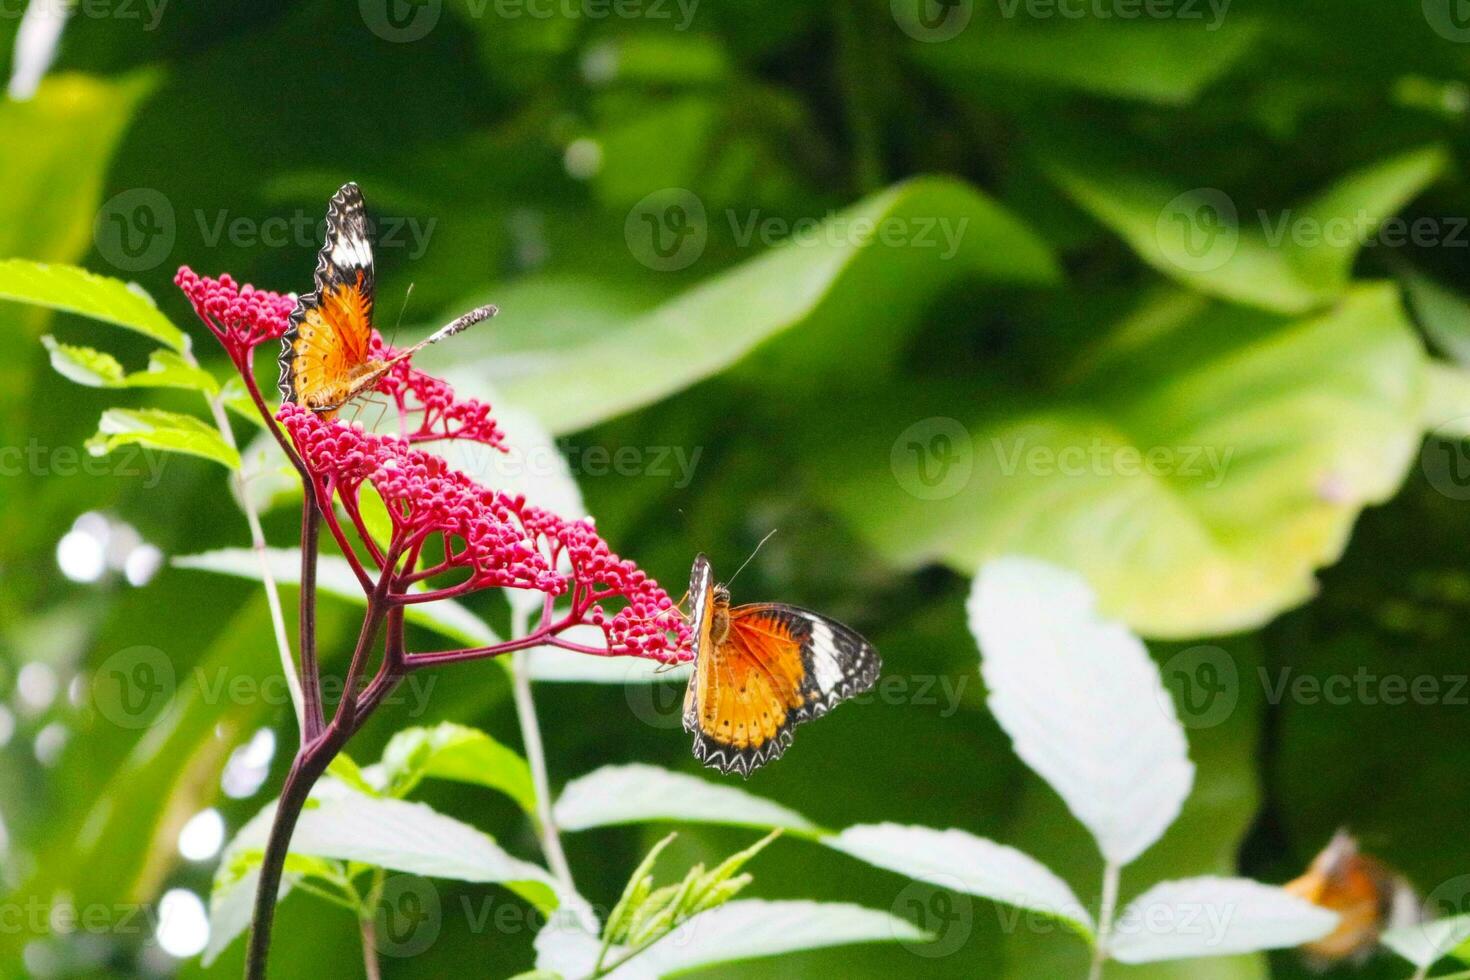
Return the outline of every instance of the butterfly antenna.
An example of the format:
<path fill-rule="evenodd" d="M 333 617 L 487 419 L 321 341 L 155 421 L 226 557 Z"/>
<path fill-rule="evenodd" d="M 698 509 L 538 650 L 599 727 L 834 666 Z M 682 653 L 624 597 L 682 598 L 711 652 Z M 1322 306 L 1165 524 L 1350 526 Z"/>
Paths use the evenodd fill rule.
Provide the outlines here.
<path fill-rule="evenodd" d="M 751 553 L 726 584 L 727 586 L 733 583 L 738 576 L 744 569 L 754 558 L 769 539 L 776 533 L 778 529 L 773 528 L 756 546 Z"/>
<path fill-rule="evenodd" d="M 395 363 L 410 356 L 429 345 L 461 332 L 471 326 L 498 314 L 498 308 L 492 304 L 487 304 L 464 314 L 440 328 L 428 337 L 418 342 L 402 352 L 394 359 Z"/>
<path fill-rule="evenodd" d="M 390 346 L 396 346 L 396 339 L 410 299 L 415 284 L 411 282 L 407 288 L 399 314 L 395 323 L 390 341 Z"/>

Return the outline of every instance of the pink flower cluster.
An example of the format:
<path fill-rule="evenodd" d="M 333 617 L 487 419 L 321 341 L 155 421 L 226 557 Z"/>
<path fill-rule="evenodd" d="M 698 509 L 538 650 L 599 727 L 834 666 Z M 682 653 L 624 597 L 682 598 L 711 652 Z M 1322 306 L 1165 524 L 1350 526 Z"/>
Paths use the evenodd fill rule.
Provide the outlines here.
<path fill-rule="evenodd" d="M 406 439 L 369 433 L 339 420 L 327 420 L 302 407 L 286 403 L 277 416 L 294 441 L 324 503 L 335 498 L 352 520 L 359 542 L 381 568 L 407 557 L 409 570 L 401 576 L 403 587 L 458 573 L 469 573 L 455 585 L 423 591 L 404 591 L 402 601 L 412 603 L 458 597 L 483 588 L 507 587 L 539 591 L 550 597 L 569 597 L 570 609 L 559 623 L 562 628 L 584 623 L 603 629 L 609 655 L 632 655 L 673 663 L 689 659 L 690 632 L 667 593 L 633 563 L 614 554 L 588 521 L 569 521 L 529 504 L 520 496 L 510 496 L 481 486 L 433 454 L 414 449 Z M 392 522 L 392 539 L 387 543 L 374 541 L 359 510 L 359 493 L 367 482 L 384 501 Z M 442 544 L 442 561 L 413 572 L 419 554 L 436 535 Z M 605 606 L 618 601 L 615 612 Z"/>
<path fill-rule="evenodd" d="M 247 364 L 254 348 L 262 343 L 281 338 L 289 328 L 289 317 L 295 304 L 293 297 L 266 290 L 260 290 L 248 284 L 240 286 L 226 273 L 216 279 L 199 276 L 185 265 L 179 269 L 174 281 L 186 295 L 199 318 L 220 341 L 236 365 Z"/>
<path fill-rule="evenodd" d="M 408 360 L 403 360 L 390 369 L 376 386 L 376 390 L 392 398 L 401 417 L 417 417 L 417 427 L 404 434 L 411 443 L 450 439 L 472 441 L 503 450 L 503 433 L 490 415 L 490 405 L 473 399 L 457 399 L 452 387 L 442 380 L 412 367 Z M 372 345 L 373 356 L 389 360 L 402 352 L 385 343 L 375 330 Z"/>

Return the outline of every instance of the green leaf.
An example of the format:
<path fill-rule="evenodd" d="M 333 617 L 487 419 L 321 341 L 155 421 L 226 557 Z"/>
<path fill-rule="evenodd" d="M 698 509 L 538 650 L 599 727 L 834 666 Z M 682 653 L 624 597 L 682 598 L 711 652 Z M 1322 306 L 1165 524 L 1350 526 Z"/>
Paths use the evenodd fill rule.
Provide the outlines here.
<path fill-rule="evenodd" d="M 0 260 L 0 298 L 38 305 L 87 317 L 135 331 L 165 344 L 181 354 L 190 348 L 189 338 L 158 310 L 152 299 L 138 287 L 120 280 L 94 274 L 80 267 L 49 264 L 21 259 Z"/>
<path fill-rule="evenodd" d="M 1458 956 L 1457 950 L 1470 936 L 1470 915 L 1462 915 L 1431 921 L 1400 926 L 1384 932 L 1380 938 L 1382 944 L 1417 967 L 1426 968 L 1453 953 Z"/>
<path fill-rule="evenodd" d="M 732 786 L 647 765 L 635 764 L 603 767 L 568 783 L 554 807 L 556 825 L 569 831 L 639 822 L 670 821 L 709 823 L 762 828 L 778 828 L 803 836 L 815 836 L 821 829 L 797 812 Z"/>
<path fill-rule="evenodd" d="M 93 348 L 63 344 L 50 335 L 45 335 L 41 339 L 43 345 L 48 352 L 51 365 L 59 374 L 81 385 L 102 388 L 124 386 L 124 368 L 112 355 Z"/>
<path fill-rule="evenodd" d="M 214 461 L 230 469 L 239 469 L 240 461 L 237 451 L 225 443 L 218 430 L 192 416 L 156 409 L 131 409 L 113 408 L 104 412 L 99 422 L 98 433 L 86 442 L 87 449 L 94 455 L 104 455 L 124 446 L 137 445 L 164 451 L 185 453 Z"/>
<path fill-rule="evenodd" d="M 383 795 L 378 789 L 370 783 L 359 766 L 345 752 L 337 755 L 328 766 L 327 772 L 354 790 L 364 795 L 376 797 Z"/>
<path fill-rule="evenodd" d="M 504 885 L 545 913 L 564 908 L 573 914 L 558 917 L 590 922 L 590 911 L 580 896 L 566 892 L 549 871 L 511 856 L 483 832 L 421 804 L 364 795 L 327 781 L 314 797 L 318 804 L 305 808 L 291 838 L 291 854 L 357 863 L 431 877 Z M 211 899 L 211 937 L 205 960 L 208 965 L 249 923 L 238 915 L 241 894 L 252 895 L 259 876 L 252 871 L 241 874 L 241 857 L 247 867 L 253 855 L 256 863 L 264 846 L 275 804 L 270 805 L 243 829 L 227 847 L 220 866 L 229 872 L 217 880 Z"/>
<path fill-rule="evenodd" d="M 752 899 L 734 901 L 695 917 L 677 935 L 685 940 L 664 939 L 636 956 L 625 973 L 615 971 L 610 977 L 668 977 L 707 967 L 838 945 L 874 942 L 925 943 L 934 936 L 895 915 L 850 904 L 803 901 L 769 901 Z M 591 974 L 602 943 L 595 937 L 566 926 L 555 918 L 536 936 L 537 966 L 571 977 L 585 977 Z M 620 950 L 608 954 L 607 963 L 615 962 Z"/>
<path fill-rule="evenodd" d="M 1205 3 L 1194 8 L 1207 22 L 1144 20 L 1128 23 L 1091 18 L 1047 25 L 1026 23 L 1027 18 L 1005 18 L 992 6 L 978 4 L 973 7 L 977 19 L 994 12 L 981 23 L 970 23 L 959 34 L 940 43 L 915 44 L 910 53 L 935 76 L 966 96 L 1000 78 L 1023 83 L 1172 106 L 1191 104 L 1207 86 L 1231 69 L 1254 45 L 1264 25 L 1262 21 L 1228 20 L 1222 30 Z M 923 27 L 910 25 L 923 36 Z M 1010 0 L 1002 0 L 1001 11 Z"/>
<path fill-rule="evenodd" d="M 953 180 L 925 178 L 902 183 L 872 196 L 828 219 L 809 241 L 785 242 L 649 311 L 611 326 L 599 318 L 587 317 L 576 331 L 559 331 L 550 340 L 537 323 L 517 321 L 510 305 L 496 330 L 466 337 L 462 349 L 476 343 L 488 348 L 483 367 L 509 400 L 534 412 L 554 433 L 576 430 L 648 404 L 723 371 L 784 334 L 780 358 L 763 360 L 751 370 L 765 379 L 776 368 L 785 377 L 818 376 L 837 357 L 849 373 L 890 371 L 894 354 L 927 302 L 944 285 L 968 277 L 1017 284 L 1047 284 L 1057 280 L 1059 270 L 1046 244 L 1006 210 L 976 190 Z M 915 244 L 886 244 L 882 235 L 857 233 L 866 226 L 908 229 Z M 936 224 L 942 216 L 957 239 L 952 255 Z"/>
<path fill-rule="evenodd" d="M 395 734 L 384 749 L 382 760 L 387 795 L 399 798 L 407 796 L 423 778 L 439 778 L 486 787 L 506 794 L 527 813 L 534 816 L 536 807 L 535 792 L 529 768 L 523 757 L 482 731 L 467 726 L 446 722 L 432 728 L 421 727 L 406 729 Z"/>
<path fill-rule="evenodd" d="M 170 350 L 158 350 L 151 353 L 146 370 L 128 375 L 125 380 L 126 385 L 132 387 L 155 387 L 176 388 L 199 391 L 211 396 L 218 394 L 220 390 L 220 383 L 204 369 L 188 362 L 182 355 Z"/>
<path fill-rule="evenodd" d="M 70 261 L 92 248 L 94 222 L 113 150 L 133 120 L 134 110 L 154 88 L 158 74 L 146 71 L 111 79 L 71 73 L 47 77 L 33 99 L 7 99 L 0 107 L 0 145 L 25 150 L 8 154 L 3 172 L 8 192 L 0 198 L 0 255 L 23 255 L 49 261 Z"/>
<path fill-rule="evenodd" d="M 628 932 L 634 912 L 647 901 L 652 891 L 652 871 L 659 855 L 676 837 L 677 833 L 670 833 L 657 842 L 649 851 L 631 875 L 618 902 L 609 914 L 603 930 L 604 936 L 622 936 Z"/>
<path fill-rule="evenodd" d="M 1343 296 L 1356 255 L 1383 222 L 1419 193 L 1444 170 L 1448 157 L 1439 146 L 1416 149 L 1347 175 L 1316 198 L 1278 215 L 1268 215 L 1216 188 L 1187 188 L 1135 165 L 1109 159 L 1106 153 L 1050 148 L 1042 155 L 1045 169 L 1073 200 L 1129 243 L 1138 256 L 1165 275 L 1203 293 L 1283 313 L 1303 313 Z"/>
<path fill-rule="evenodd" d="M 189 363 L 175 351 L 163 350 L 152 352 L 147 370 L 128 375 L 113 355 L 88 347 L 59 343 L 53 336 L 45 335 L 40 340 L 48 352 L 52 366 L 59 373 L 75 382 L 89 387 L 110 388 L 135 387 L 167 387 L 200 391 L 208 395 L 219 393 L 219 383 L 206 371 Z"/>
<path fill-rule="evenodd" d="M 1417 321 L 1434 346 L 1461 366 L 1470 365 L 1470 304 L 1463 297 L 1413 269 L 1405 267 L 1399 270 L 1399 278 L 1404 286 L 1409 305 Z"/>
<path fill-rule="evenodd" d="M 950 888 L 1012 906 L 1029 909 L 1061 921 L 1090 941 L 1093 934 L 1092 917 L 1067 884 L 1038 860 L 1021 851 L 954 828 L 942 830 L 888 823 L 852 826 L 822 843 L 872 865 L 944 888 Z"/>
<path fill-rule="evenodd" d="M 1018 404 L 981 406 L 967 390 L 937 386 L 843 402 L 842 439 L 807 445 L 810 484 L 879 552 L 904 568 L 940 560 L 966 575 L 1001 553 L 1028 555 L 1080 571 L 1097 590 L 1104 610 L 1146 636 L 1191 637 L 1253 628 L 1313 594 L 1315 569 L 1338 559 L 1361 508 L 1387 499 L 1398 489 L 1419 447 L 1426 384 L 1424 356 L 1390 285 L 1356 286 L 1333 310 L 1298 320 L 1170 296 L 1122 324 L 1060 393 Z"/>
<path fill-rule="evenodd" d="M 466 646 L 488 646 L 500 641 L 488 625 L 453 600 L 408 605 L 405 611 L 407 621 L 433 630 Z M 173 557 L 173 566 L 235 576 L 259 582 L 261 578 L 259 561 L 253 549 L 227 548 L 199 554 Z M 319 593 L 348 601 L 355 605 L 366 606 L 366 597 L 351 567 L 340 556 L 325 554 L 318 559 L 317 584 Z M 277 583 L 286 586 L 298 585 L 300 580 L 300 549 L 271 548 L 266 551 L 267 562 Z"/>

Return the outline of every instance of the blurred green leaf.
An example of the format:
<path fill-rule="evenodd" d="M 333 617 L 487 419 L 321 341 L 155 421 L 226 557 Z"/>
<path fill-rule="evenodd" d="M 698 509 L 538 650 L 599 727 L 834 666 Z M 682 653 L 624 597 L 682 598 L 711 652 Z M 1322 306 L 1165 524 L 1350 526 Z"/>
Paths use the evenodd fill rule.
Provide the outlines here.
<path fill-rule="evenodd" d="M 125 446 L 138 445 L 154 449 L 198 456 L 218 463 L 230 469 L 240 468 L 239 452 L 225 443 L 218 430 L 193 416 L 156 409 L 135 409 L 113 408 L 104 412 L 98 424 L 98 433 L 87 441 L 87 449 L 94 455 L 104 455 Z"/>
<path fill-rule="evenodd" d="M 98 275 L 74 266 L 54 265 L 20 259 L 0 260 L 0 298 L 33 304 L 84 316 L 140 333 L 165 344 L 179 352 L 188 351 L 190 339 L 159 311 L 151 298 L 138 287 L 120 280 Z"/>
<path fill-rule="evenodd" d="M 918 881 L 924 881 L 1038 913 L 1063 922 L 1090 943 L 1095 929 L 1089 912 L 1071 889 L 1039 860 L 1019 850 L 952 828 L 943 830 L 889 823 L 851 826 L 823 843 L 858 859 Z"/>
<path fill-rule="evenodd" d="M 499 642 L 489 626 L 461 605 L 450 599 L 431 603 L 417 603 L 406 606 L 405 617 L 408 622 L 426 627 L 467 646 L 484 646 Z M 259 582 L 261 578 L 258 558 L 251 548 L 227 548 L 199 554 L 174 557 L 171 562 L 175 567 L 226 574 Z M 318 560 L 317 581 L 318 591 L 358 606 L 366 606 L 366 596 L 350 566 L 341 556 L 322 554 Z M 265 552 L 273 577 L 280 586 L 293 586 L 300 583 L 300 549 L 270 548 Z"/>
<path fill-rule="evenodd" d="M 783 243 L 731 270 L 719 274 L 653 310 L 613 327 L 590 318 L 576 335 L 559 333 L 554 347 L 536 348 L 532 337 L 512 339 L 514 364 L 496 369 L 493 364 L 503 334 L 481 333 L 498 385 L 510 401 L 532 411 L 555 433 L 576 430 L 656 401 L 726 369 L 780 335 L 795 335 L 782 348 L 778 366 L 762 361 L 760 375 L 821 381 L 840 361 L 844 375 L 890 372 L 894 353 L 928 299 L 944 284 L 968 277 L 1003 283 L 1044 284 L 1056 281 L 1059 271 L 1044 241 L 984 195 L 956 181 L 924 177 L 889 188 L 832 217 L 808 241 Z M 903 242 L 889 246 L 872 228 L 908 228 L 916 241 L 925 227 L 931 248 Z M 954 255 L 945 255 L 936 223 L 942 215 L 952 223 Z"/>
<path fill-rule="evenodd" d="M 979 22 L 967 25 L 959 34 L 940 43 L 913 44 L 912 55 L 935 76 L 967 94 L 998 77 L 1019 82 L 1172 106 L 1192 103 L 1204 89 L 1231 69 L 1254 45 L 1264 25 L 1258 20 L 1224 20 L 1223 14 L 1202 3 L 1192 8 L 1202 20 L 1142 20 L 1130 23 L 1089 18 L 1043 24 L 1001 15 L 1028 0 L 1000 0 L 998 8 L 975 4 Z M 909 13 L 921 7 L 895 4 L 893 10 Z M 936 32 L 913 26 L 920 37 Z"/>
<path fill-rule="evenodd" d="M 1336 307 L 1317 317 L 1289 320 L 1234 307 L 1169 301 L 1147 308 L 1113 335 L 1122 339 L 1061 393 L 1003 410 L 963 409 L 959 393 L 919 392 L 882 405 L 848 405 L 846 445 L 813 446 L 809 469 L 813 485 L 874 548 L 905 568 L 937 559 L 968 575 L 988 556 L 1026 554 L 1081 571 L 1101 596 L 1102 608 L 1147 636 L 1192 637 L 1252 628 L 1313 594 L 1313 570 L 1338 558 L 1360 509 L 1391 497 L 1403 479 L 1421 440 L 1426 361 L 1390 286 L 1357 286 Z M 1132 327 L 1148 320 L 1146 334 Z"/>
<path fill-rule="evenodd" d="M 658 942 L 631 962 L 629 975 L 661 978 L 682 974 L 696 969 L 829 946 L 873 942 L 925 943 L 933 939 L 930 933 L 895 915 L 850 904 L 748 899 L 734 901 L 694 918 L 688 926 L 688 942 Z M 592 974 L 601 944 L 596 937 L 576 933 L 553 920 L 537 937 L 537 967 L 582 978 Z M 615 950 L 607 960 L 614 962 Z"/>
<path fill-rule="evenodd" d="M 1433 345 L 1440 351 L 1462 366 L 1470 366 L 1470 303 L 1457 293 L 1413 269 L 1405 267 L 1399 271 L 1399 279 L 1403 283 L 1410 308 L 1419 324 Z"/>
<path fill-rule="evenodd" d="M 574 894 L 570 894 L 543 868 L 510 856 L 487 834 L 420 803 L 366 796 L 339 785 L 326 784 L 301 816 L 291 840 L 291 854 L 346 861 L 407 873 L 472 882 L 502 884 L 547 914 L 559 908 L 585 910 L 584 902 Z M 238 907 L 237 891 L 253 894 L 258 878 L 246 870 L 251 863 L 258 863 L 268 832 L 274 803 L 245 827 L 225 849 L 210 906 L 221 911 Z M 248 923 L 212 912 L 211 952 L 216 956 Z"/>
<path fill-rule="evenodd" d="M 156 87 L 157 75 L 146 71 L 110 81 L 71 73 L 46 79 L 33 99 L 7 100 L 0 104 L 0 145 L 24 150 L 5 155 L 6 193 L 0 201 L 0 256 L 20 255 L 43 261 L 74 261 L 89 247 L 107 165 L 138 104 Z M 0 296 L 8 291 L 0 285 Z"/>
<path fill-rule="evenodd" d="M 90 387 L 121 387 L 124 383 L 124 370 L 121 364 L 111 355 L 93 348 L 59 343 L 53 336 L 45 335 L 41 339 L 43 345 L 48 352 L 51 365 L 58 373 L 79 384 Z"/>
<path fill-rule="evenodd" d="M 1313 199 L 1277 215 L 1251 209 L 1220 189 L 1207 187 L 1184 188 L 1163 177 L 1089 154 L 1084 157 L 1053 147 L 1042 154 L 1045 168 L 1073 200 L 1127 241 L 1139 256 L 1165 275 L 1204 293 L 1282 313 L 1302 313 L 1339 298 L 1348 286 L 1354 259 L 1383 223 L 1442 173 L 1448 161 L 1445 150 L 1433 146 L 1411 151 L 1351 173 Z"/>
<path fill-rule="evenodd" d="M 49 355 L 53 369 L 69 379 L 84 386 L 103 388 L 148 387 L 178 388 L 199 391 L 211 396 L 219 391 L 219 384 L 208 372 L 187 362 L 178 353 L 168 350 L 155 351 L 150 357 L 148 369 L 127 375 L 120 364 L 111 354 L 89 347 L 64 344 L 46 334 L 41 340 Z"/>
<path fill-rule="evenodd" d="M 794 811 L 734 787 L 648 765 L 606 766 L 569 782 L 556 802 L 554 813 L 557 826 L 570 831 L 634 822 L 663 821 L 700 822 L 783 829 L 807 837 L 821 832 L 818 827 Z"/>
<path fill-rule="evenodd" d="M 535 790 L 528 765 L 522 756 L 482 731 L 463 725 L 445 722 L 433 728 L 420 727 L 401 730 L 390 739 L 381 760 L 388 795 L 401 798 L 407 795 L 425 778 L 437 778 L 486 787 L 506 794 L 528 814 L 534 815 L 536 810 Z"/>

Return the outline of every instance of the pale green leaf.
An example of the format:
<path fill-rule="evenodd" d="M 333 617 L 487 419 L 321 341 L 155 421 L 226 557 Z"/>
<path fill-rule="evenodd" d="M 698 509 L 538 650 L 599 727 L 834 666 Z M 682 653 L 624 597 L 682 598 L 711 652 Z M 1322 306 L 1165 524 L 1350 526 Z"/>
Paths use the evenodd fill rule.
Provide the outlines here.
<path fill-rule="evenodd" d="M 482 731 L 467 726 L 446 722 L 432 728 L 409 728 L 396 733 L 385 748 L 381 760 L 388 796 L 405 797 L 424 778 L 439 778 L 486 787 L 506 794 L 527 813 L 534 815 L 536 807 L 535 793 L 529 767 L 522 756 Z"/>
<path fill-rule="evenodd" d="M 451 600 L 412 604 L 404 610 L 408 622 L 426 627 L 467 646 L 485 646 L 500 642 L 489 626 L 463 606 Z M 174 566 L 212 572 L 260 581 L 261 575 L 258 557 L 252 549 L 228 548 L 198 554 L 174 557 L 171 562 Z M 339 556 L 324 554 L 318 559 L 317 586 L 320 593 L 365 606 L 366 596 L 350 566 Z M 270 548 L 265 552 L 273 576 L 278 584 L 292 586 L 300 583 L 300 549 Z"/>
<path fill-rule="evenodd" d="M 111 354 L 88 347 L 63 344 L 50 335 L 45 335 L 40 339 L 48 353 L 51 365 L 58 373 L 74 382 L 85 386 L 102 388 L 121 387 L 124 383 L 124 368 Z"/>
<path fill-rule="evenodd" d="M 94 455 L 104 455 L 123 446 L 138 445 L 157 450 L 183 453 L 208 459 L 232 469 L 238 469 L 240 465 L 239 452 L 224 442 L 218 430 L 192 416 L 156 409 L 131 409 L 113 408 L 104 412 L 99 422 L 97 434 L 87 441 L 87 448 Z"/>
<path fill-rule="evenodd" d="M 534 412 L 554 433 L 575 430 L 654 402 L 734 365 L 783 334 L 780 358 L 765 358 L 749 369 L 766 379 L 774 369 L 791 378 L 821 376 L 839 358 L 846 373 L 889 371 L 898 348 L 928 301 L 945 284 L 971 277 L 1019 285 L 1056 282 L 1059 270 L 1045 242 L 994 201 L 966 185 L 947 179 L 923 178 L 890 187 L 829 218 L 809 240 L 788 241 L 712 278 L 648 312 L 609 323 L 601 317 L 585 317 L 573 330 L 545 331 L 539 321 L 519 321 L 511 303 L 496 330 L 462 338 L 460 352 L 478 345 L 484 356 L 475 366 L 515 404 Z M 885 241 L 882 228 L 898 228 L 906 237 L 894 243 Z"/>
<path fill-rule="evenodd" d="M 1331 311 L 1294 320 L 1224 305 L 1178 303 L 1142 333 L 1125 323 L 1114 332 L 1131 340 L 1109 350 L 1057 395 L 1011 405 L 987 404 L 963 389 L 928 388 L 845 404 L 844 439 L 807 446 L 810 484 L 878 551 L 905 568 L 939 560 L 968 575 L 989 557 L 1022 553 L 1080 571 L 1099 593 L 1103 609 L 1146 636 L 1189 637 L 1251 629 L 1314 594 L 1314 570 L 1337 559 L 1363 506 L 1387 500 L 1398 489 L 1421 443 L 1426 359 L 1390 285 L 1355 286 Z"/>
<path fill-rule="evenodd" d="M 152 299 L 138 287 L 118 279 L 97 275 L 79 267 L 49 264 L 21 259 L 0 260 L 0 298 L 33 304 L 88 317 L 141 333 L 181 353 L 189 348 L 189 338 L 158 310 Z"/>
<path fill-rule="evenodd" d="M 613 980 L 639 980 L 672 976 L 701 968 L 824 947 L 871 942 L 927 943 L 933 936 L 895 915 L 850 904 L 803 901 L 772 901 L 739 899 L 695 917 L 682 929 L 631 959 L 627 964 L 606 975 Z M 556 917 L 536 938 L 537 967 L 577 978 L 590 975 L 602 943 L 595 936 L 575 930 Z M 609 953 L 606 963 L 614 963 L 623 951 L 616 948 Z"/>
<path fill-rule="evenodd" d="M 566 831 L 638 822 L 665 821 L 712 823 L 762 828 L 779 828 L 807 837 L 821 832 L 817 826 L 795 811 L 727 784 L 716 783 L 698 777 L 641 764 L 607 766 L 567 783 L 553 811 L 557 825 Z"/>
<path fill-rule="evenodd" d="M 1045 168 L 1072 199 L 1123 238 L 1141 258 L 1164 274 L 1200 292 L 1282 313 L 1303 313 L 1339 298 L 1347 288 L 1353 261 L 1381 224 L 1443 172 L 1448 158 L 1441 148 L 1429 147 L 1407 152 L 1345 176 L 1319 196 L 1283 213 L 1267 213 L 1216 188 L 1183 186 L 1133 165 L 1099 158 L 1096 154 L 1050 148 L 1044 155 Z"/>

